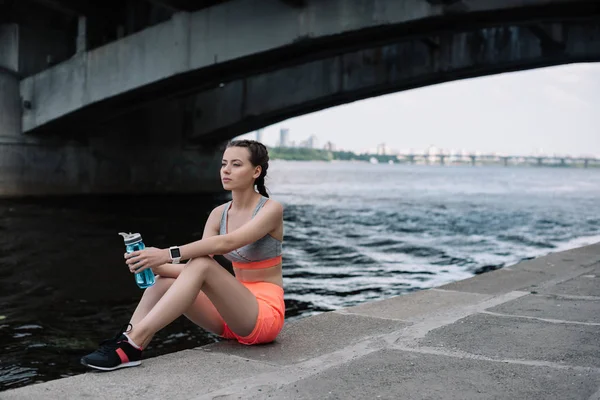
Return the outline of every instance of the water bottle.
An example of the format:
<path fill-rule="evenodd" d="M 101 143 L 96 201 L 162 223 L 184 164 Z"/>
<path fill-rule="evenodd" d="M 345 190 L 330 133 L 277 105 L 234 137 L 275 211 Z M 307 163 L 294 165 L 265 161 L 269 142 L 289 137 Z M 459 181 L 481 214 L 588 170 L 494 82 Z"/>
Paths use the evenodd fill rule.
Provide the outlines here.
<path fill-rule="evenodd" d="M 126 253 L 131 253 L 135 251 L 141 250 L 145 248 L 142 238 L 141 234 L 137 233 L 125 233 L 121 232 L 118 234 L 123 237 L 126 248 Z M 147 269 L 135 274 L 135 280 L 137 284 L 141 289 L 145 289 L 155 284 L 155 277 L 153 271 L 149 268 Z"/>

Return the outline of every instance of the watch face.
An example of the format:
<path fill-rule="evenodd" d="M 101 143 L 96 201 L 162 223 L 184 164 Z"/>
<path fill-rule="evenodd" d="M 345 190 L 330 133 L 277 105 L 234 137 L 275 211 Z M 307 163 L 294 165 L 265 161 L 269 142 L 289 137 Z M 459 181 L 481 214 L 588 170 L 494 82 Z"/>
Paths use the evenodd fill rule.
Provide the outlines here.
<path fill-rule="evenodd" d="M 171 254 L 171 258 L 173 258 L 173 259 L 181 257 L 181 254 L 179 249 L 177 248 L 170 250 Z"/>

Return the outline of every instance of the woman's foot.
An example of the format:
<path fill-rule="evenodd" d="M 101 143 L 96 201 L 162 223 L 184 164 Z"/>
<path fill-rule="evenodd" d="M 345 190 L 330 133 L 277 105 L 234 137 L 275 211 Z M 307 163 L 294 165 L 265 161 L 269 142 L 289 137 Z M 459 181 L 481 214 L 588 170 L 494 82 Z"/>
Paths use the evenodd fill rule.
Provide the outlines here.
<path fill-rule="evenodd" d="M 104 371 L 110 371 L 121 368 L 137 366 L 141 364 L 142 349 L 132 344 L 122 329 L 113 339 L 103 341 L 100 346 L 96 351 L 81 358 L 81 364 L 88 367 Z"/>

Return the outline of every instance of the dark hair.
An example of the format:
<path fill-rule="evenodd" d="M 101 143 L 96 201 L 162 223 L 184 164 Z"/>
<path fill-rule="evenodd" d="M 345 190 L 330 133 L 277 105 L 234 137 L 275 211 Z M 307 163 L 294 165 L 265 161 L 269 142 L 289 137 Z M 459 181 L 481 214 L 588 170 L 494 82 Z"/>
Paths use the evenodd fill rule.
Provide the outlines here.
<path fill-rule="evenodd" d="M 265 197 L 269 197 L 265 185 L 265 178 L 267 173 L 269 158 L 268 151 L 265 145 L 257 141 L 251 140 L 235 140 L 228 143 L 227 148 L 232 147 L 239 147 L 248 148 L 250 155 L 250 162 L 255 166 L 261 166 L 261 175 L 255 180 L 255 184 L 259 193 Z"/>

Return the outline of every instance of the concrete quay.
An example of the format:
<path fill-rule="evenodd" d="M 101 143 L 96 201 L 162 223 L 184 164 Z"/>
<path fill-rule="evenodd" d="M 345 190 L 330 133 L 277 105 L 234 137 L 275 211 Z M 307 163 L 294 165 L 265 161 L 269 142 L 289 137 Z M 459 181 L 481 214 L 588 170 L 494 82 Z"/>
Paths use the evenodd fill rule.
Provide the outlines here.
<path fill-rule="evenodd" d="M 0 393 L 0 399 L 353 399 L 567 399 L 600 400 L 600 243 L 545 256 L 444 286 L 314 316 L 288 323 L 276 343 L 249 348 L 229 341 L 144 360 L 142 366 L 108 373 L 93 372 L 7 391 Z"/>

